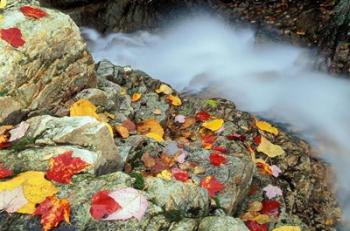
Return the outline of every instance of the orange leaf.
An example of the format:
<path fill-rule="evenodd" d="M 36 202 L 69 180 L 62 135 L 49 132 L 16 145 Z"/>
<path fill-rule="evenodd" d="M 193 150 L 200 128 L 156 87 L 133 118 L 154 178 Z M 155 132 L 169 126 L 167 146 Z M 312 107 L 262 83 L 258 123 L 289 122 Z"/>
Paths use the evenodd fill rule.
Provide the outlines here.
<path fill-rule="evenodd" d="M 142 95 L 141 93 L 134 93 L 131 98 L 131 102 L 137 102 L 139 100 L 141 100 L 139 99 L 143 96 Z"/>
<path fill-rule="evenodd" d="M 39 205 L 36 209 L 34 213 L 34 215 L 39 216 L 41 216 L 41 222 L 44 231 L 48 231 L 58 226 L 63 220 L 67 222 L 68 223 L 70 223 L 70 206 L 68 200 L 64 199 L 59 199 L 55 196 L 49 196 L 41 203 Z"/>
<path fill-rule="evenodd" d="M 121 137 L 125 139 L 129 137 L 129 130 L 125 127 L 120 125 L 116 125 L 115 128 L 118 133 Z"/>
<path fill-rule="evenodd" d="M 73 152 L 71 151 L 67 151 L 51 159 L 49 163 L 50 164 L 50 168 L 47 172 L 46 177 L 51 180 L 55 181 L 59 183 L 66 184 L 70 183 L 71 181 L 72 176 L 80 172 L 86 167 L 89 165 L 86 162 L 82 160 L 78 157 L 72 157 Z"/>
<path fill-rule="evenodd" d="M 137 124 L 137 130 L 139 133 L 144 135 L 150 133 L 154 133 L 160 136 L 161 137 L 163 137 L 164 133 L 164 131 L 162 127 L 159 122 L 153 119 L 148 119 L 150 120 L 146 120 Z"/>
<path fill-rule="evenodd" d="M 200 181 L 200 186 L 208 191 L 208 193 L 211 197 L 215 197 L 217 193 L 224 189 L 224 185 L 218 181 L 216 179 L 214 176 L 208 176 L 204 178 Z"/>
<path fill-rule="evenodd" d="M 169 95 L 168 94 L 167 99 L 173 106 L 180 106 L 182 105 L 182 101 L 181 100 L 178 96 Z"/>
<path fill-rule="evenodd" d="M 30 17 L 35 19 L 39 19 L 47 16 L 48 14 L 44 11 L 38 8 L 36 8 L 29 6 L 23 6 L 19 8 L 21 9 L 20 10 L 25 16 Z"/>

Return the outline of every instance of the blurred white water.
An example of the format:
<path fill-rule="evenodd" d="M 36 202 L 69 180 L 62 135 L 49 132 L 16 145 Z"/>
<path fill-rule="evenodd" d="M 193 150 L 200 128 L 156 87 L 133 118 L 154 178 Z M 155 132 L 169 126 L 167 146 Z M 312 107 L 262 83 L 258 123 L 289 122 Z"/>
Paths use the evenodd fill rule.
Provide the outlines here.
<path fill-rule="evenodd" d="M 219 19 L 206 16 L 199 16 L 194 18 L 182 20 L 157 33 L 140 32 L 133 34 L 110 34 L 104 37 L 90 29 L 83 29 L 83 34 L 87 38 L 91 52 L 96 60 L 107 59 L 118 65 L 130 65 L 134 68 L 141 69 L 152 76 L 170 84 L 179 90 L 188 89 L 196 91 L 210 87 L 215 89 L 217 96 L 231 99 L 241 109 L 277 121 L 289 123 L 293 128 L 302 132 L 315 149 L 321 150 L 323 158 L 334 165 L 337 172 L 337 179 L 341 189 L 339 200 L 350 219 L 350 205 L 345 204 L 350 198 L 350 144 L 348 140 L 350 135 L 350 81 L 335 77 L 312 70 L 310 63 L 311 58 L 306 50 L 283 44 L 256 44 L 253 31 L 232 28 Z"/>

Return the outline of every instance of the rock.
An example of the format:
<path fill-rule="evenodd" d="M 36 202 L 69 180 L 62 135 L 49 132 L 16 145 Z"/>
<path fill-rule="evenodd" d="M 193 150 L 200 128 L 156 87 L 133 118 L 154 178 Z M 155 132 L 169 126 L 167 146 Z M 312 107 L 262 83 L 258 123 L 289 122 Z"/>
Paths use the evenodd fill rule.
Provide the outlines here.
<path fill-rule="evenodd" d="M 105 111 L 109 111 L 117 108 L 116 104 L 113 100 L 113 96 L 102 90 L 94 88 L 88 88 L 90 89 L 85 89 L 78 93 L 75 98 L 76 100 L 83 99 L 87 99 L 97 107 L 97 112 L 100 113 Z"/>
<path fill-rule="evenodd" d="M 200 224 L 199 225 L 198 231 L 245 231 L 249 231 L 249 230 L 241 220 L 228 216 L 222 216 L 218 217 L 212 216 L 211 217 L 207 217 L 201 220 Z"/>
<path fill-rule="evenodd" d="M 0 151 L 0 156 L 3 156 L 5 165 L 12 166 L 18 171 L 22 171 L 34 169 L 41 170 L 45 170 L 46 168 L 49 155 L 55 156 L 65 151 L 72 150 L 75 155 L 92 164 L 93 171 L 98 175 L 104 173 L 112 172 L 122 168 L 122 163 L 116 146 L 113 139 L 110 134 L 107 127 L 103 124 L 90 117 L 69 117 L 57 118 L 45 115 L 32 118 L 26 121 L 30 126 L 24 139 L 30 140 L 29 147 L 20 147 L 25 150 L 18 151 L 11 149 Z"/>
<path fill-rule="evenodd" d="M 43 9 L 49 15 L 38 20 L 31 20 L 24 16 L 19 10 L 17 4 L 13 6 L 9 3 L 9 8 L 5 10 L 3 14 L 4 20 L 1 24 L 1 28 L 18 27 L 21 31 L 26 44 L 16 49 L 3 40 L 0 41 L 0 96 L 0 108 L 5 108 L 9 101 L 14 105 L 13 108 L 8 108 L 5 112 L 1 112 L 0 123 L 3 123 L 8 115 L 19 110 L 24 110 L 36 114 L 45 112 L 53 114 L 73 95 L 85 88 L 96 86 L 96 80 L 93 61 L 86 48 L 85 43 L 80 36 L 79 29 L 68 16 L 55 10 Z M 24 4 L 28 1 L 22 1 Z"/>
<path fill-rule="evenodd" d="M 198 222 L 194 219 L 185 218 L 180 221 L 176 223 L 173 223 L 171 227 L 170 226 L 169 231 L 195 231 L 197 230 Z"/>

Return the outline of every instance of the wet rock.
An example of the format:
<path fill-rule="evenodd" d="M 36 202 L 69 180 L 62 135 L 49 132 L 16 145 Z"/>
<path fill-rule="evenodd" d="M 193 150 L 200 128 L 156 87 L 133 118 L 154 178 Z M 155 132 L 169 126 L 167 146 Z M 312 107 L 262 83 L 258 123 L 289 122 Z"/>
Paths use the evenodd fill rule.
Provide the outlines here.
<path fill-rule="evenodd" d="M 228 216 L 217 217 L 211 216 L 212 217 L 207 217 L 201 220 L 200 224 L 199 225 L 198 231 L 219 231 L 217 230 L 224 231 L 249 231 L 249 230 L 241 220 Z"/>
<path fill-rule="evenodd" d="M 18 27 L 21 30 L 22 36 L 25 41 L 24 45 L 18 48 L 14 48 L 3 40 L 0 44 L 0 79 L 2 80 L 0 84 L 0 98 L 1 108 L 4 108 L 9 101 L 3 99 L 4 95 L 11 101 L 12 105 L 18 105 L 1 113 L 0 124 L 6 119 L 5 117 L 18 109 L 27 110 L 35 114 L 44 112 L 54 114 L 70 97 L 86 87 L 94 87 L 96 84 L 94 65 L 92 58 L 86 49 L 86 46 L 80 35 L 78 27 L 74 23 L 68 16 L 55 10 L 43 9 L 49 16 L 36 20 L 29 20 L 19 11 L 18 6 L 11 6 L 10 2 L 9 7 L 3 12 L 4 20 L 1 25 L 2 28 Z M 9 20 L 14 18 L 17 20 Z"/>

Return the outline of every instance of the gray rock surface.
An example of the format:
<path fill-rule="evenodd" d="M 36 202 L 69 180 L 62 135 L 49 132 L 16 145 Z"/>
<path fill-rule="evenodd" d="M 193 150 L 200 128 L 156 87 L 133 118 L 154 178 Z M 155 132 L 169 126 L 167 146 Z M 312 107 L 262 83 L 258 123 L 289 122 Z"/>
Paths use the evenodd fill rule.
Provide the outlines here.
<path fill-rule="evenodd" d="M 212 217 L 207 217 L 201 220 L 200 224 L 199 225 L 198 231 L 245 231 L 249 231 L 249 230 L 244 224 L 241 220 L 228 216 L 224 216 L 220 217 L 216 216 L 210 216 Z"/>

